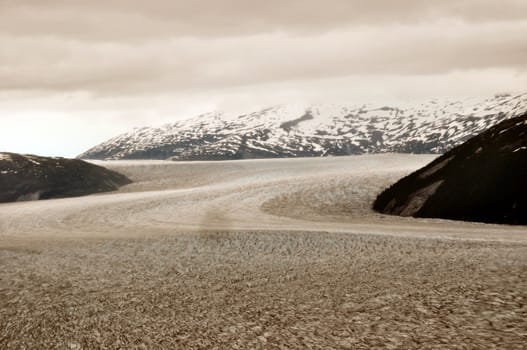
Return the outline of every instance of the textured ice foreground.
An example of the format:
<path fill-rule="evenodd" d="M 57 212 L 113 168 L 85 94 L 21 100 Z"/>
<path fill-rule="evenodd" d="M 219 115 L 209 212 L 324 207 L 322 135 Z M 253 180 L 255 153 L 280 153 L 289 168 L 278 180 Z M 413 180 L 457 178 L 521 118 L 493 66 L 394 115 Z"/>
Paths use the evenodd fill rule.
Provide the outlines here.
<path fill-rule="evenodd" d="M 117 193 L 70 199 L 0 205 L 0 348 L 169 348 L 300 348 L 328 349 L 387 348 L 522 348 L 527 332 L 527 251 L 526 228 L 381 216 L 368 209 L 376 193 L 399 177 L 429 162 L 433 156 L 391 155 L 368 155 L 339 158 L 177 163 L 156 161 L 102 163 L 123 173 L 137 181 Z"/>

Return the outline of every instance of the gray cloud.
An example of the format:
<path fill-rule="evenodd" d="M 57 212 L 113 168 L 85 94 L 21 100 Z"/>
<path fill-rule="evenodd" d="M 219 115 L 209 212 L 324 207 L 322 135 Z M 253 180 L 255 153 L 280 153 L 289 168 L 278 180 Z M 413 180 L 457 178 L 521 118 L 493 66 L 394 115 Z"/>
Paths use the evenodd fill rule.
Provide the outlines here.
<path fill-rule="evenodd" d="M 330 30 L 347 26 L 395 23 L 425 23 L 444 18 L 453 18 L 463 21 L 479 22 L 523 20 L 527 19 L 527 3 L 522 0 L 447 0 L 437 1 L 415 0 L 324 0 L 277 0 L 259 1 L 237 0 L 196 0 L 192 1 L 178 0 L 159 0 L 155 1 L 133 0 L 93 1 L 81 0 L 1 0 L 0 5 L 0 32 L 18 35 L 44 35 L 61 36 L 86 40 L 133 40 L 164 37 L 197 36 L 232 36 L 249 35 L 274 31 L 307 33 Z"/>
<path fill-rule="evenodd" d="M 309 36 L 273 33 L 239 37 L 158 39 L 142 43 L 112 42 L 87 42 L 49 37 L 22 37 L 0 36 L 0 47 L 10 47 L 0 53 L 0 90 L 84 90 L 102 94 L 156 93 L 160 92 L 218 88 L 295 80 L 322 79 L 339 76 L 397 74 L 401 75 L 446 73 L 455 70 L 499 68 L 524 69 L 527 64 L 527 43 L 523 35 L 527 32 L 527 22 L 496 22 L 480 24 L 443 21 L 429 24 L 364 27 L 327 32 Z"/>

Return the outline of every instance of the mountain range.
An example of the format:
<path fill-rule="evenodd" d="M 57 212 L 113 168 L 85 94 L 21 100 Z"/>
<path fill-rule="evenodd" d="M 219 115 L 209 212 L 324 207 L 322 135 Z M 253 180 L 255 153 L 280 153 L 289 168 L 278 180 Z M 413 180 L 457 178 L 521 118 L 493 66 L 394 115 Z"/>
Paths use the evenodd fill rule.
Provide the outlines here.
<path fill-rule="evenodd" d="M 215 160 L 261 158 L 311 157 L 390 152 L 409 153 L 444 153 L 501 121 L 519 115 L 527 110 L 527 93 L 516 95 L 498 94 L 489 98 L 458 100 L 431 100 L 419 103 L 408 103 L 395 106 L 369 104 L 347 105 L 275 106 L 245 114 L 229 113 L 210 113 L 158 127 L 141 127 L 115 137 L 79 155 L 82 159 L 157 159 L 180 160 Z"/>

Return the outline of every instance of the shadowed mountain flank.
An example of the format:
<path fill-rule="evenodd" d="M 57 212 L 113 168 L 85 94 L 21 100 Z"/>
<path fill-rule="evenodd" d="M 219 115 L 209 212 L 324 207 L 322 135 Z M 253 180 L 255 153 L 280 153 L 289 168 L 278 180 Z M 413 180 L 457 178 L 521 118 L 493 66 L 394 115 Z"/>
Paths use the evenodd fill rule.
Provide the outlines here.
<path fill-rule="evenodd" d="M 373 206 L 375 210 L 387 214 L 406 216 L 436 218 L 494 223 L 527 225 L 527 113 L 521 116 L 504 121 L 446 153 L 425 167 L 409 175 L 387 189 L 378 196 Z"/>
<path fill-rule="evenodd" d="M 296 119 L 288 121 L 282 123 L 279 127 L 287 132 L 290 132 L 292 128 L 296 126 L 300 123 L 304 121 L 313 120 L 314 118 L 311 111 L 310 110 L 306 110 L 305 114 L 302 116 Z"/>
<path fill-rule="evenodd" d="M 121 186 L 132 182 L 126 176 L 99 166 L 75 159 L 53 158 L 30 155 L 23 155 L 11 153 L 0 153 L 0 202 L 8 202 L 71 197 L 116 190 Z"/>

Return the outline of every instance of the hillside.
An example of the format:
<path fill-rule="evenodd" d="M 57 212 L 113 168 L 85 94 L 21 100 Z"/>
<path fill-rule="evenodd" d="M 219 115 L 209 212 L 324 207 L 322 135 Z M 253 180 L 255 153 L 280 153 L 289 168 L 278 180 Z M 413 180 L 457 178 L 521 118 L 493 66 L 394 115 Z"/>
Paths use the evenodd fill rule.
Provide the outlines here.
<path fill-rule="evenodd" d="M 76 159 L 54 158 L 42 157 L 31 155 L 23 155 L 11 153 L 0 153 L 0 202 L 8 202 L 69 197 L 116 190 L 120 186 L 127 184 L 131 182 L 127 177 L 111 170 Z"/>
<path fill-rule="evenodd" d="M 493 223 L 516 224 L 527 225 L 527 114 L 504 121 L 443 155 L 425 167 L 404 178 L 379 195 L 374 204 L 374 209 L 383 213 L 406 216 L 438 218 Z"/>
<path fill-rule="evenodd" d="M 159 127 L 149 127 L 139 128 L 111 139 L 81 154 L 78 158 L 89 159 L 162 159 L 185 160 L 215 160 L 261 158 L 311 157 L 390 152 L 407 153 L 442 153 L 504 120 L 527 111 L 527 94 L 515 95 L 497 95 L 487 99 L 476 99 L 456 101 L 444 100 L 434 100 L 422 103 L 411 103 L 395 106 L 365 104 L 361 105 L 278 106 L 245 114 L 211 113 Z"/>

